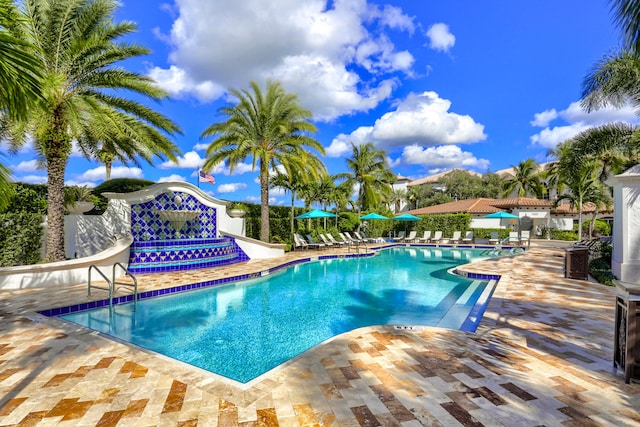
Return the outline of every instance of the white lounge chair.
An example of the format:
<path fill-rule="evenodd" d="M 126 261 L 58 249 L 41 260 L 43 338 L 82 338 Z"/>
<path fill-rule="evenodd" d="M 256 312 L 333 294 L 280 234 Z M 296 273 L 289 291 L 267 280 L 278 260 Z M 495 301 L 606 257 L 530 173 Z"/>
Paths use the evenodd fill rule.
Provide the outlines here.
<path fill-rule="evenodd" d="M 414 231 L 410 231 L 408 236 L 403 240 L 406 242 L 416 242 L 417 232 L 413 230 Z"/>
<path fill-rule="evenodd" d="M 500 240 L 499 237 L 499 233 L 496 231 L 492 231 L 490 235 L 490 237 L 488 241 L 489 244 L 498 244 Z"/>
<path fill-rule="evenodd" d="M 320 233 L 318 234 L 320 238 L 324 244 L 325 246 L 329 247 L 333 246 L 333 244 L 324 234 Z"/>
<path fill-rule="evenodd" d="M 295 233 L 294 232 L 293 238 L 294 236 L 294 250 L 297 249 L 302 249 L 300 250 L 308 249 L 309 247 L 307 243 L 299 234 Z"/>
<path fill-rule="evenodd" d="M 528 247 L 530 244 L 530 231 L 528 230 L 522 230 L 520 234 L 520 238 L 519 243 L 524 246 L 526 244 Z"/>
<path fill-rule="evenodd" d="M 518 232 L 511 232 L 510 231 L 509 236 L 507 243 L 510 245 L 519 245 L 520 241 L 520 239 L 518 235 Z"/>
<path fill-rule="evenodd" d="M 404 241 L 405 237 L 405 232 L 404 230 L 400 230 L 395 238 L 391 239 L 395 242 L 400 242 Z"/>
<path fill-rule="evenodd" d="M 451 238 L 449 239 L 449 243 L 454 244 L 459 244 L 461 240 L 461 232 L 459 231 L 454 231 Z"/>
<path fill-rule="evenodd" d="M 470 244 L 474 242 L 474 232 L 472 231 L 467 231 L 462 239 L 462 244 L 466 243 Z"/>
<path fill-rule="evenodd" d="M 426 230 L 425 232 L 424 230 L 423 236 L 417 239 L 420 243 L 426 243 L 430 242 L 431 238 L 432 232 L 431 230 Z"/>
<path fill-rule="evenodd" d="M 441 243 L 443 239 L 442 236 L 442 231 L 435 231 L 432 239 L 431 240 L 432 243 Z"/>
<path fill-rule="evenodd" d="M 348 244 L 348 242 L 344 241 L 335 239 L 333 235 L 329 233 L 327 233 L 326 236 L 332 243 L 339 246 L 343 246 Z"/>

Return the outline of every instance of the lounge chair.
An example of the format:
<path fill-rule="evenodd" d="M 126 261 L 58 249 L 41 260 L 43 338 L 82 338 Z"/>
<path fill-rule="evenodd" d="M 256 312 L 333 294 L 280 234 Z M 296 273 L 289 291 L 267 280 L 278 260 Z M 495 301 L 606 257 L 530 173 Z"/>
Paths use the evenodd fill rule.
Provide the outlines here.
<path fill-rule="evenodd" d="M 335 239 L 333 235 L 329 233 L 327 233 L 326 236 L 329 240 L 331 242 L 334 244 L 339 246 L 343 246 L 348 244 L 348 242 L 341 240 L 340 241 Z"/>
<path fill-rule="evenodd" d="M 352 239 L 351 238 L 346 236 L 346 234 L 342 232 L 338 232 L 339 237 L 346 243 L 349 245 L 353 243 Z"/>
<path fill-rule="evenodd" d="M 417 233 L 416 231 L 410 231 L 409 235 L 403 240 L 406 242 L 414 242 L 416 241 L 416 237 Z"/>
<path fill-rule="evenodd" d="M 524 246 L 526 244 L 528 247 L 530 244 L 530 231 L 528 230 L 525 230 L 521 231 L 520 236 L 519 243 Z"/>
<path fill-rule="evenodd" d="M 442 236 L 442 231 L 435 231 L 432 239 L 431 240 L 432 243 L 441 243 L 443 239 Z"/>
<path fill-rule="evenodd" d="M 309 246 L 313 247 L 314 246 L 319 249 L 328 247 L 324 243 L 316 242 L 310 234 L 307 234 L 306 237 L 307 243 L 308 241 Z"/>
<path fill-rule="evenodd" d="M 426 243 L 430 242 L 431 238 L 432 232 L 431 230 L 426 230 L 425 232 L 424 230 L 423 236 L 417 239 L 420 243 Z"/>
<path fill-rule="evenodd" d="M 400 231 L 399 231 L 397 236 L 391 240 L 395 241 L 393 242 L 400 242 L 404 241 L 405 237 L 405 232 L 406 231 L 402 230 Z"/>
<path fill-rule="evenodd" d="M 520 239 L 518 235 L 518 232 L 511 232 L 510 231 L 509 236 L 507 243 L 510 245 L 519 245 L 520 243 Z"/>
<path fill-rule="evenodd" d="M 323 234 L 320 233 L 318 234 L 320 238 L 324 244 L 325 246 L 329 247 L 333 246 L 333 243 Z"/>
<path fill-rule="evenodd" d="M 496 231 L 492 231 L 490 235 L 490 237 L 488 241 L 489 244 L 495 244 L 497 245 L 500 241 L 499 237 L 499 233 Z"/>
<path fill-rule="evenodd" d="M 462 244 L 466 243 L 470 244 L 474 242 L 474 232 L 472 231 L 467 231 L 465 235 L 462 239 Z"/>
<path fill-rule="evenodd" d="M 461 240 L 461 231 L 454 231 L 451 238 L 449 239 L 449 243 L 454 244 L 459 244 Z"/>
<path fill-rule="evenodd" d="M 365 242 L 365 243 L 369 242 L 373 242 L 373 239 L 371 239 L 365 236 L 363 232 L 363 234 L 361 234 L 355 230 L 353 233 L 355 236 L 357 241 L 358 240 L 361 242 Z"/>
<path fill-rule="evenodd" d="M 295 233 L 294 232 L 293 238 L 294 236 L 294 250 L 296 249 L 300 249 L 305 250 L 303 249 L 308 249 L 309 247 L 307 243 L 299 234 Z"/>

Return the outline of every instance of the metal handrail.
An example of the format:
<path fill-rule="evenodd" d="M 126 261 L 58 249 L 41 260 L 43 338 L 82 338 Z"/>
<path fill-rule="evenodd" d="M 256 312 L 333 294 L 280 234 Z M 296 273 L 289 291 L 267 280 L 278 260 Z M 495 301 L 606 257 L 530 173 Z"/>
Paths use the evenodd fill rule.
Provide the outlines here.
<path fill-rule="evenodd" d="M 96 265 L 92 264 L 89 268 L 88 275 L 88 296 L 91 296 L 91 288 L 101 289 L 109 291 L 109 305 L 112 306 L 113 290 L 113 285 L 112 281 L 107 278 L 106 276 Z M 95 285 L 91 285 L 91 272 L 94 268 L 102 277 L 107 283 L 108 287 L 97 286 Z"/>
<path fill-rule="evenodd" d="M 113 266 L 112 272 L 113 280 L 113 286 L 118 285 L 130 287 L 133 287 L 133 293 L 134 309 L 137 305 L 138 295 L 138 287 L 137 280 L 133 274 L 131 273 L 129 269 L 119 262 L 116 262 Z M 133 283 L 124 282 L 120 282 L 116 281 L 116 268 L 119 266 L 125 272 L 125 276 L 129 276 L 133 281 Z"/>

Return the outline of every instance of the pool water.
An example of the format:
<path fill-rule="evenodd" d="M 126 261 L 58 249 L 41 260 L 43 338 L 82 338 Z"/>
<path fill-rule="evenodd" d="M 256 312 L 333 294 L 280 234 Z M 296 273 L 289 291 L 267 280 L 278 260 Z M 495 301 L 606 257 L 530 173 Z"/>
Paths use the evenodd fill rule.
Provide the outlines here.
<path fill-rule="evenodd" d="M 447 270 L 481 255 L 481 250 L 468 249 L 421 248 L 400 247 L 383 250 L 375 257 L 324 260 L 300 264 L 268 276 L 227 285 L 138 301 L 136 310 L 131 303 L 65 315 L 62 318 L 238 381 L 245 383 L 333 336 L 361 327 L 375 325 L 423 325 L 475 330 L 483 309 L 478 313 L 477 299 L 488 300 L 487 281 L 473 281 L 448 274 Z M 476 323 L 469 322 L 471 312 Z"/>

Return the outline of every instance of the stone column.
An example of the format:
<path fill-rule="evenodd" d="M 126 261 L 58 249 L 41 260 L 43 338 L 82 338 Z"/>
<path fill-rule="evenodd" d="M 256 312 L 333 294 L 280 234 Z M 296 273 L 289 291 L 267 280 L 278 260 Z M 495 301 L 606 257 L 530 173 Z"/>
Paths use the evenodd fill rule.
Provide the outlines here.
<path fill-rule="evenodd" d="M 636 165 L 623 173 L 608 179 L 607 184 L 613 187 L 614 203 L 613 244 L 612 265 L 612 272 L 620 281 L 635 283 L 640 283 L 640 165 Z"/>

